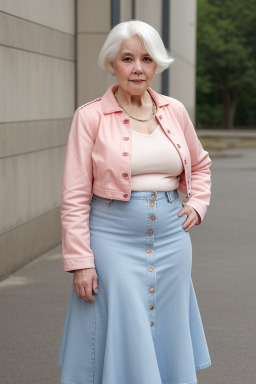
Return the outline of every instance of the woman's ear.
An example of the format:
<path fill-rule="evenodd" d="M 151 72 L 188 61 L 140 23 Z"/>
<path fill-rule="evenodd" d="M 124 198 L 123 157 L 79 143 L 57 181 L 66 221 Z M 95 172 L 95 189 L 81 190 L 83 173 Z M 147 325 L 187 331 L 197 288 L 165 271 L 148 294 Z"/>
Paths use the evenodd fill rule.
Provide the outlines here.
<path fill-rule="evenodd" d="M 113 62 L 110 62 L 109 65 L 109 67 L 111 71 L 112 76 L 116 75 L 115 74 L 115 70 L 113 64 Z"/>

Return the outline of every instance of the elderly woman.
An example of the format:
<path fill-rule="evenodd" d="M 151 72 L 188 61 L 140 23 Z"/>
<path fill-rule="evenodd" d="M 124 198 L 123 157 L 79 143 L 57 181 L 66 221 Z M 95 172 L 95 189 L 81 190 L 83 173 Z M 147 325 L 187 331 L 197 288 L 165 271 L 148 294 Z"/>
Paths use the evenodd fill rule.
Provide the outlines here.
<path fill-rule="evenodd" d="M 210 366 L 211 362 L 196 297 L 191 278 L 192 252 L 189 230 L 203 221 L 210 198 L 211 174 L 209 168 L 211 161 L 208 154 L 202 147 L 186 110 L 181 102 L 173 98 L 156 93 L 150 86 L 155 74 L 164 71 L 173 61 L 156 30 L 146 23 L 135 20 L 119 24 L 111 30 L 100 52 L 99 65 L 115 76 L 118 84 L 110 87 L 103 96 L 77 108 L 75 112 L 67 144 L 63 176 L 61 209 L 64 270 L 73 274 L 73 281 L 65 321 L 58 363 L 62 367 L 60 384 L 197 384 L 196 370 Z M 178 190 L 188 196 L 182 203 Z"/>

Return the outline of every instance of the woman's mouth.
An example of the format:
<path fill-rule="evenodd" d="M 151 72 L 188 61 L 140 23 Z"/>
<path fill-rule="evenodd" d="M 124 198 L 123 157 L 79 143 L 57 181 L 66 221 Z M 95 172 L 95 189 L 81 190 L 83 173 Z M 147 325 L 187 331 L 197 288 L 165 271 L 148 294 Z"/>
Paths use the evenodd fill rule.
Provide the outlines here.
<path fill-rule="evenodd" d="M 132 79 L 134 80 L 129 80 L 132 82 L 136 84 L 139 84 L 145 82 L 145 80 L 143 79 Z"/>

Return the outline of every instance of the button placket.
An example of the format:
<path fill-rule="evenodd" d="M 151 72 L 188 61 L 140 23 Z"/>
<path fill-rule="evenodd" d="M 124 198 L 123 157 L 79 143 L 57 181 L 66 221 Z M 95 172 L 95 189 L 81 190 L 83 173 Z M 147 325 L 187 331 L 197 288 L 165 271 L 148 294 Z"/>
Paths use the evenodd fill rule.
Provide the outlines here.
<path fill-rule="evenodd" d="M 154 336 L 155 332 L 155 319 L 156 297 L 156 269 L 155 264 L 154 245 L 155 233 L 157 222 L 157 203 L 156 205 L 157 192 L 151 192 L 148 203 L 148 215 L 146 235 L 146 260 L 148 291 L 148 316 L 150 328 L 151 328 L 152 336 Z"/>
<path fill-rule="evenodd" d="M 131 138 L 130 125 L 130 120 L 120 114 L 119 116 L 121 119 L 120 123 L 121 125 L 120 152 L 120 165 L 119 172 L 121 180 L 126 184 L 129 183 L 129 171 L 131 168 L 131 158 L 130 154 L 131 150 L 131 143 L 130 136 Z M 124 199 L 128 199 L 129 195 L 128 193 L 125 193 L 123 195 Z M 128 192 L 128 188 L 127 187 L 127 192 Z"/>
<path fill-rule="evenodd" d="M 172 135 L 170 129 L 163 124 L 163 117 L 164 116 L 160 115 L 157 117 L 162 121 L 159 121 L 159 122 L 162 127 L 168 134 L 168 136 L 173 145 L 176 146 L 179 153 L 183 162 L 185 165 L 184 167 L 186 176 L 187 178 L 188 166 L 187 168 L 188 159 L 184 159 L 183 150 L 182 145 L 176 141 L 175 137 Z M 186 184 L 187 184 L 188 193 L 187 198 L 191 197 L 191 188 L 189 180 L 188 180 Z M 154 202 L 150 202 L 149 204 L 153 206 L 154 204 Z"/>
<path fill-rule="evenodd" d="M 188 194 L 186 197 L 186 198 L 191 197 L 191 193 L 190 180 L 187 180 L 187 184 Z"/>

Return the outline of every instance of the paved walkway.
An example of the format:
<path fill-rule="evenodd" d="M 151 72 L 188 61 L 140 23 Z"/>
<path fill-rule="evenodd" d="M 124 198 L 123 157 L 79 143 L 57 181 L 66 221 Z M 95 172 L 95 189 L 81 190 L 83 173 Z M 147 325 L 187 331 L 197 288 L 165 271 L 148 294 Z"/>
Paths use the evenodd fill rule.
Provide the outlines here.
<path fill-rule="evenodd" d="M 212 366 L 197 372 L 199 384 L 254 384 L 256 375 L 256 366 L 255 361 L 256 349 L 255 328 L 256 306 L 255 281 L 256 259 L 255 255 L 256 241 L 255 231 L 256 227 L 255 200 L 256 180 L 255 176 L 256 164 L 256 153 L 254 149 L 234 149 L 240 152 L 240 156 L 213 159 L 212 174 L 213 183 L 211 204 L 204 222 L 199 226 L 192 229 L 191 234 L 193 246 L 193 265 L 192 276 L 212 360 Z M 62 331 L 69 293 L 72 283 L 72 275 L 62 270 L 61 250 L 59 246 L 50 252 L 41 256 L 0 283 L 0 321 L 1 325 L 0 374 L 0 382 L 4 384 L 58 384 L 60 371 L 57 361 Z M 232 154 L 232 150 L 227 150 Z"/>

